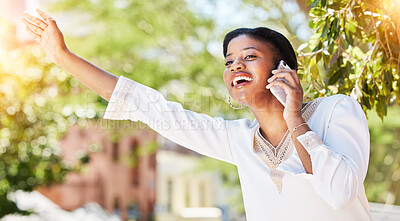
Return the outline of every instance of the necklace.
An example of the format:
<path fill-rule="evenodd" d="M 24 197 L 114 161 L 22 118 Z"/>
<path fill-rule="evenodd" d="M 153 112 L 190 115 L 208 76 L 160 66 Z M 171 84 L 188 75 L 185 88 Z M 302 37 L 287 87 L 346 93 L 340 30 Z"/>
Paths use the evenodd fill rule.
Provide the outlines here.
<path fill-rule="evenodd" d="M 267 140 L 262 136 L 260 127 L 258 127 L 254 136 L 254 148 L 257 156 L 267 165 L 270 170 L 270 177 L 273 182 L 276 186 L 280 194 L 282 190 L 282 180 L 285 174 L 285 173 L 277 168 L 280 164 L 288 159 L 292 154 L 295 147 L 293 141 L 289 136 L 289 130 L 287 130 L 279 144 L 275 147 Z M 324 98 L 318 98 L 304 105 L 301 111 L 303 120 L 307 122 L 314 112 L 320 103 Z"/>

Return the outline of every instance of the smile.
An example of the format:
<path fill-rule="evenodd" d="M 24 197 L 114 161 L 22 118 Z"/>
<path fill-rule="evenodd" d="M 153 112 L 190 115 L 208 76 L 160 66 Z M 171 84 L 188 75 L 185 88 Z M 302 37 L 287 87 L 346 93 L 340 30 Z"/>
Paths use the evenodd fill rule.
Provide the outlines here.
<path fill-rule="evenodd" d="M 243 72 L 240 72 L 233 75 L 232 74 L 231 80 L 232 78 L 231 85 L 232 87 L 239 88 L 253 81 L 253 79 L 251 75 Z"/>

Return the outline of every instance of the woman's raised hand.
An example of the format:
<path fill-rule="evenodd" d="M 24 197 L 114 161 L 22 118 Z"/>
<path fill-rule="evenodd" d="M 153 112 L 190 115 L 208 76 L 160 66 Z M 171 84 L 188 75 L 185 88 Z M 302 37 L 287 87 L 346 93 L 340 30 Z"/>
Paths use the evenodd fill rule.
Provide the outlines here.
<path fill-rule="evenodd" d="M 52 61 L 57 64 L 58 60 L 62 53 L 68 51 L 64 39 L 63 35 L 57 25 L 55 20 L 47 14 L 37 8 L 37 12 L 41 18 L 35 17 L 24 11 L 24 17 L 20 19 L 25 24 L 25 28 L 29 35 L 35 39 L 41 46 Z"/>
<path fill-rule="evenodd" d="M 280 86 L 284 90 L 287 95 L 286 100 L 283 116 L 287 123 L 293 119 L 302 119 L 301 114 L 302 105 L 303 101 L 303 90 L 296 70 L 281 69 L 277 70 L 272 71 L 273 76 L 268 79 L 267 90 L 274 86 Z M 286 79 L 287 83 L 283 81 L 278 81 L 275 79 Z"/>

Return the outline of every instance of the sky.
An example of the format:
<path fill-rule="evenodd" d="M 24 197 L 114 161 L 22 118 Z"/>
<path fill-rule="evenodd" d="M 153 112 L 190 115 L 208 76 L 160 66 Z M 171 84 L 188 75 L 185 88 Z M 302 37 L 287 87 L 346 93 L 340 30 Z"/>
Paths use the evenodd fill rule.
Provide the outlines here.
<path fill-rule="evenodd" d="M 243 3 L 242 0 L 185 0 L 188 4 L 188 6 L 194 13 L 214 20 L 216 25 L 212 37 L 206 45 L 208 51 L 216 57 L 220 57 L 222 53 L 222 40 L 224 35 L 231 30 L 241 27 L 254 27 L 265 26 L 278 31 L 285 35 L 290 39 L 294 37 L 299 39 L 304 42 L 308 41 L 312 34 L 312 30 L 308 26 L 305 15 L 301 12 L 295 0 L 282 0 L 281 9 L 276 6 L 271 5 L 268 12 L 261 8 L 248 5 Z M 36 14 L 35 9 L 39 8 L 46 11 L 46 5 L 50 2 L 57 2 L 58 0 L 0 0 L 0 18 L 2 14 L 16 22 L 17 28 L 17 38 L 22 41 L 33 41 L 24 29 L 23 24 L 19 21 L 19 17 L 22 16 L 23 6 L 22 1 L 25 2 L 25 10 L 32 14 Z M 88 19 L 86 15 L 78 15 L 64 12 L 62 13 L 51 13 L 63 33 L 67 35 L 84 35 L 96 26 L 93 25 L 89 26 L 83 25 L 81 21 Z M 287 30 L 278 22 L 272 22 L 268 20 L 271 19 L 278 21 L 284 17 L 283 13 L 291 15 L 284 18 L 289 19 L 289 25 L 292 30 L 296 30 L 296 36 L 290 36 Z M 123 8 L 126 4 L 126 0 L 114 0 L 116 6 Z M 11 5 L 14 10 L 9 10 Z M 197 47 L 194 42 L 193 47 Z M 19 4 L 21 6 L 14 7 Z M 299 45 L 294 45 L 295 48 Z"/>
<path fill-rule="evenodd" d="M 188 4 L 189 8 L 195 13 L 213 19 L 216 23 L 215 35 L 220 36 L 229 30 L 240 27 L 256 27 L 264 25 L 269 18 L 279 19 L 283 16 L 280 9 L 272 7 L 267 12 L 260 8 L 250 6 L 243 4 L 241 0 L 185 0 Z M 308 26 L 305 15 L 301 13 L 297 3 L 293 0 L 282 0 L 282 4 L 281 6 L 284 12 L 291 15 L 289 24 L 291 28 L 297 30 L 296 34 L 299 39 L 306 41 L 309 39 L 312 33 Z M 39 8 L 46 10 L 45 6 L 47 2 L 57 2 L 57 0 L 25 0 L 26 8 L 27 11 L 35 14 L 35 9 Z M 14 21 L 19 17 L 15 11 L 11 12 L 7 7 L 12 4 L 18 4 L 18 2 L 23 2 L 23 0 L 1 0 L 0 3 L 0 14 L 8 14 L 13 13 L 12 17 Z M 60 24 L 61 28 L 69 28 L 67 23 L 75 23 L 69 20 L 74 16 L 68 16 L 68 20 L 61 15 L 54 15 L 54 16 Z M 279 25 L 267 23 L 270 27 L 285 34 L 285 30 L 278 30 L 280 29 Z M 123 8 L 125 0 L 115 0 L 115 4 Z M 28 37 L 25 33 L 18 33 L 18 37 L 25 39 Z"/>

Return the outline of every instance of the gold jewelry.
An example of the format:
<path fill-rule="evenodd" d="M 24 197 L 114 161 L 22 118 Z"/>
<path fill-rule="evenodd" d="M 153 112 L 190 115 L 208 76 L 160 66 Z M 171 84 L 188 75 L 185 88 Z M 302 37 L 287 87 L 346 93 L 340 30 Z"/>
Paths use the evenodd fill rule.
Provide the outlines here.
<path fill-rule="evenodd" d="M 307 122 L 304 122 L 295 127 L 294 128 L 290 134 L 290 138 L 292 138 L 292 136 L 296 130 L 302 126 L 307 125 L 308 126 Z"/>
<path fill-rule="evenodd" d="M 235 109 L 239 109 L 243 108 L 244 105 L 242 105 L 238 107 L 234 107 L 231 103 L 230 98 L 231 98 L 229 95 L 228 100 L 228 102 L 231 108 Z"/>

